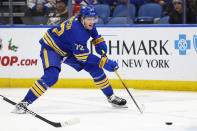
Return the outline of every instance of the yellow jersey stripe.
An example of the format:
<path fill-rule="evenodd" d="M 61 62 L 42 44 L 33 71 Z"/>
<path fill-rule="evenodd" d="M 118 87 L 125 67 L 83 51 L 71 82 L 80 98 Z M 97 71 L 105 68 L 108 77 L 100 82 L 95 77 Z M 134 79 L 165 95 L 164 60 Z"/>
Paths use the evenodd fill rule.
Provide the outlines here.
<path fill-rule="evenodd" d="M 39 95 L 41 96 L 43 93 L 34 83 L 33 86 L 32 86 Z"/>
<path fill-rule="evenodd" d="M 45 66 L 47 69 L 49 67 L 49 63 L 47 51 L 44 47 L 43 53 L 44 53 Z"/>
<path fill-rule="evenodd" d="M 63 55 L 60 51 L 55 48 L 50 40 L 46 34 L 44 36 L 47 42 L 49 43 L 50 47 L 52 47 L 58 54 Z"/>
<path fill-rule="evenodd" d="M 56 44 L 53 39 L 49 34 L 47 31 L 46 35 L 47 37 L 50 41 L 53 47 L 63 54 L 63 50 L 62 52 L 61 50 Z"/>
<path fill-rule="evenodd" d="M 88 56 L 90 53 L 89 52 L 87 53 L 79 54 L 75 54 L 76 57 Z"/>
<path fill-rule="evenodd" d="M 99 86 L 100 85 L 107 82 L 108 80 L 107 78 L 106 81 L 105 81 L 95 84 Z"/>
<path fill-rule="evenodd" d="M 63 55 L 64 57 L 67 53 L 63 51 L 62 51 L 54 41 L 50 35 L 49 35 L 47 31 L 47 36 L 49 37 L 52 42 L 52 43 L 56 49 L 60 51 Z"/>
<path fill-rule="evenodd" d="M 49 47 L 50 45 L 45 38 L 45 36 L 42 38 L 46 45 L 47 44 Z"/>
<path fill-rule="evenodd" d="M 33 88 L 32 86 L 30 89 L 36 97 L 40 97 L 40 96 Z"/>
<path fill-rule="evenodd" d="M 76 56 L 77 59 L 87 59 L 88 57 L 89 56 L 78 57 Z"/>
<path fill-rule="evenodd" d="M 100 89 L 104 89 L 108 87 L 109 85 L 109 83 L 108 83 L 104 86 L 100 87 Z"/>
<path fill-rule="evenodd" d="M 74 54 L 74 55 L 78 60 L 86 62 L 89 55 L 89 53 L 84 53 L 82 54 Z"/>
<path fill-rule="evenodd" d="M 107 81 L 99 85 L 96 86 L 101 87 L 102 87 L 106 85 L 106 84 L 110 84 L 109 83 L 108 79 Z"/>
<path fill-rule="evenodd" d="M 38 88 L 39 87 L 40 90 L 44 93 L 46 91 L 45 88 L 44 89 L 42 85 L 40 85 L 36 80 L 35 84 Z"/>

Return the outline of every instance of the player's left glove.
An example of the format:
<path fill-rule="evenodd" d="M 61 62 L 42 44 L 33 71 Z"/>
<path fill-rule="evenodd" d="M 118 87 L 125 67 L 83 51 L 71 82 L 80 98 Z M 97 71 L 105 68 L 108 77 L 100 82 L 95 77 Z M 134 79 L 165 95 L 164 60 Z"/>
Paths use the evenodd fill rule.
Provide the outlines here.
<path fill-rule="evenodd" d="M 99 34 L 92 42 L 92 43 L 95 47 L 97 53 L 101 55 L 103 54 L 102 51 L 103 49 L 106 54 L 107 52 L 107 46 L 103 38 L 103 36 L 102 38 Z"/>
<path fill-rule="evenodd" d="M 99 64 L 100 69 L 101 68 L 105 67 L 103 68 L 110 72 L 114 72 L 114 67 L 117 71 L 119 67 L 117 63 L 117 62 L 111 60 L 105 57 L 102 57 Z"/>

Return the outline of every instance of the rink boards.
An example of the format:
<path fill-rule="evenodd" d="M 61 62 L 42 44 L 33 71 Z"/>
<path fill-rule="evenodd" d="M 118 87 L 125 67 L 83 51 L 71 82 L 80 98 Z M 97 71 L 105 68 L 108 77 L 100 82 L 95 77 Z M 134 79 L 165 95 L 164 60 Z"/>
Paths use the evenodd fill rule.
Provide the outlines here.
<path fill-rule="evenodd" d="M 171 90 L 182 90 L 197 91 L 197 36 L 197 26 L 188 25 L 182 26 L 135 26 L 123 27 L 119 26 L 111 27 L 98 27 L 98 31 L 104 38 L 108 47 L 108 57 L 118 62 L 120 67 L 118 72 L 128 87 L 139 89 L 148 89 Z M 41 60 L 39 59 L 40 47 L 39 40 L 49 27 L 37 26 L 16 26 L 9 27 L 2 26 L 0 29 L 0 87 L 29 87 L 34 81 L 42 76 L 43 72 Z M 89 74 L 84 71 L 78 72 L 66 65 L 62 65 L 62 71 L 60 74 L 60 79 L 54 87 L 61 88 L 96 88 Z M 113 88 L 123 88 L 115 73 L 110 73 L 106 72 L 109 78 Z M 88 41 L 88 46 L 91 52 L 96 54 L 93 46 Z"/>

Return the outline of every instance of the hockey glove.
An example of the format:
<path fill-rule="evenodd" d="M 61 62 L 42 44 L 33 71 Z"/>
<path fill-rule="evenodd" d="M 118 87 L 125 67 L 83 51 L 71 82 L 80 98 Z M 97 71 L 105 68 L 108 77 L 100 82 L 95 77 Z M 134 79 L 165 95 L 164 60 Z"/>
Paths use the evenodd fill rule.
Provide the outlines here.
<path fill-rule="evenodd" d="M 102 50 L 106 51 L 104 52 L 107 53 L 107 46 L 103 38 L 103 36 L 102 38 L 99 34 L 96 38 L 96 39 L 93 40 L 92 43 L 95 47 L 97 53 L 101 55 L 102 55 Z"/>
<path fill-rule="evenodd" d="M 105 67 L 103 68 L 110 72 L 114 72 L 114 67 L 117 71 L 119 67 L 117 63 L 116 62 L 109 59 L 105 57 L 102 57 L 99 64 L 100 69 L 101 68 Z"/>

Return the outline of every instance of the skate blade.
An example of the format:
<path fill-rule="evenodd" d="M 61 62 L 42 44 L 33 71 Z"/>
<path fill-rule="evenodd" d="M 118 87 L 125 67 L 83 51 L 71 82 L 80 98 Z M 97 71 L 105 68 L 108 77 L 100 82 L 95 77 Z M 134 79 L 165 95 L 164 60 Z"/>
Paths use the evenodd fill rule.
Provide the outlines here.
<path fill-rule="evenodd" d="M 15 109 L 12 110 L 11 113 L 16 114 L 26 114 L 26 111 L 22 110 L 19 110 L 15 108 Z"/>
<path fill-rule="evenodd" d="M 128 108 L 128 106 L 126 105 L 118 105 L 112 104 L 112 107 L 115 108 Z"/>

